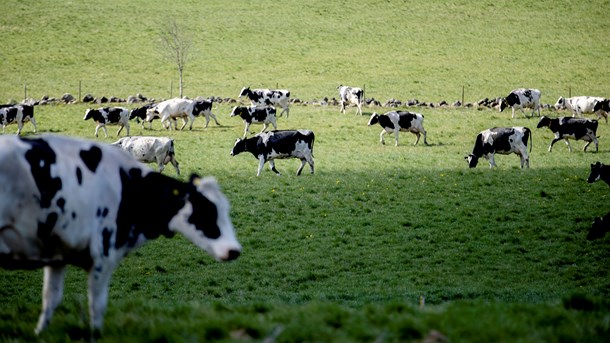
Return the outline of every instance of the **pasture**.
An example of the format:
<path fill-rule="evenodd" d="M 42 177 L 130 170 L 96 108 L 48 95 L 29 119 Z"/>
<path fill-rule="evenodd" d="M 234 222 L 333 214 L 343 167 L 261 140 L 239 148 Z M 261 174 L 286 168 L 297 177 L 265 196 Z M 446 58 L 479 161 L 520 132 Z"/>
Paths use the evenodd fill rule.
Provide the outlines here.
<path fill-rule="evenodd" d="M 229 104 L 213 105 L 221 127 L 198 118 L 192 131 L 164 131 L 156 120 L 149 131 L 132 122 L 131 135 L 162 135 L 174 138 L 183 181 L 192 173 L 215 175 L 232 205 L 232 218 L 244 252 L 238 260 L 220 265 L 181 237 L 152 241 L 124 259 L 112 278 L 103 334 L 99 341 L 264 341 L 420 341 L 440 333 L 450 342 L 520 341 L 525 342 L 602 342 L 610 340 L 610 277 L 608 239 L 588 241 L 585 237 L 594 217 L 608 213 L 608 185 L 586 182 L 591 162 L 610 162 L 610 125 L 599 123 L 600 151 L 582 153 L 583 142 L 574 142 L 571 154 L 561 141 L 548 153 L 552 132 L 535 128 L 538 119 L 510 118 L 510 113 L 474 108 L 409 108 L 424 115 L 429 145 L 412 146 L 416 136 L 402 132 L 398 148 L 387 135 L 385 146 L 379 144 L 380 126 L 366 127 L 370 114 L 389 109 L 364 107 L 364 116 L 355 116 L 353 107 L 343 116 L 337 107 L 292 105 L 289 118 L 278 118 L 279 129 L 302 128 L 314 130 L 316 173 L 295 176 L 298 160 L 280 160 L 275 165 L 283 175 L 278 178 L 267 168 L 256 178 L 257 160 L 248 154 L 229 156 L 234 141 L 244 133 L 242 120 L 230 117 Z M 186 96 L 235 96 L 244 85 L 289 88 L 298 99 L 336 97 L 337 84 L 367 85 L 367 97 L 455 101 L 465 85 L 467 101 L 504 95 L 517 86 L 541 88 L 543 103 L 552 103 L 570 87 L 573 94 L 608 96 L 607 82 L 610 64 L 607 27 L 601 25 L 608 3 L 497 1 L 411 3 L 394 1 L 372 1 L 356 3 L 284 2 L 282 7 L 268 2 L 185 2 L 178 7 L 165 2 L 111 1 L 96 3 L 61 1 L 3 1 L 0 38 L 4 44 L 0 66 L 0 100 L 21 99 L 25 82 L 30 96 L 77 94 L 78 81 L 83 81 L 83 93 L 125 97 L 137 93 L 156 98 L 168 97 L 170 80 L 178 78 L 172 65 L 158 59 L 155 48 L 158 25 L 169 14 L 181 18 L 193 31 L 197 51 L 185 70 Z M 42 271 L 0 271 L 0 341 L 36 341 L 33 331 L 40 310 Z M 534 134 L 529 169 L 518 169 L 518 156 L 495 156 L 498 168 L 491 170 L 483 159 L 476 169 L 468 169 L 464 158 L 472 149 L 477 132 L 495 126 L 528 126 Z M 67 275 L 64 299 L 40 341 L 80 341 L 89 339 L 85 273 L 72 267 Z M 82 120 L 88 104 L 36 106 L 37 131 L 95 139 L 93 123 Z M 108 143 L 115 141 L 116 127 L 109 127 L 109 138 L 96 139 Z M 556 116 L 568 113 L 543 110 L 543 115 Z M 32 135 L 31 123 L 22 132 Z M 163 173 L 175 176 L 171 167 Z M 17 130 L 9 125 L 6 135 Z"/>

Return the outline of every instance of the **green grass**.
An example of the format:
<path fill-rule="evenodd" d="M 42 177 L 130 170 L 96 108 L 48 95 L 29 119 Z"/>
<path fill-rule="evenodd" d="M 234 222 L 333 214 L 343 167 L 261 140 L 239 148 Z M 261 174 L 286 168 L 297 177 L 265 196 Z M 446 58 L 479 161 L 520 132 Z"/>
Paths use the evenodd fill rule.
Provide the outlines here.
<path fill-rule="evenodd" d="M 156 121 L 152 132 L 132 123 L 132 135 L 167 135 L 174 138 L 184 181 L 192 172 L 216 176 L 232 205 L 232 216 L 244 253 L 236 262 L 218 264 L 182 237 L 152 241 L 126 258 L 113 275 L 102 341 L 259 341 L 278 332 L 277 341 L 420 341 L 435 329 L 453 342 L 523 341 L 604 342 L 610 337 L 608 238 L 589 242 L 585 238 L 593 218 L 608 213 L 608 187 L 604 183 L 586 184 L 590 163 L 610 161 L 610 125 L 599 124 L 600 152 L 582 153 L 583 142 L 573 142 L 572 153 L 559 141 L 551 154 L 546 151 L 552 135 L 547 129 L 535 129 L 537 122 L 490 110 L 422 108 L 430 146 L 413 146 L 414 135 L 401 133 L 399 148 L 388 135 L 385 147 L 379 144 L 380 126 L 366 127 L 369 114 L 384 108 L 365 108 L 365 116 L 341 115 L 337 107 L 292 106 L 290 118 L 279 118 L 279 129 L 306 128 L 315 131 L 316 174 L 296 177 L 297 160 L 277 161 L 282 177 L 277 177 L 267 168 L 256 178 L 257 161 L 250 155 L 229 156 L 233 143 L 244 132 L 241 120 L 229 117 L 230 106 L 214 104 L 221 125 L 204 129 L 201 117 L 190 132 L 162 131 Z M 396 1 L 356 3 L 324 2 L 283 2 L 281 6 L 264 2 L 185 2 L 176 7 L 164 2 L 4 2 L 1 20 L 0 100 L 21 99 L 25 82 L 31 96 L 75 94 L 83 81 L 83 93 L 123 97 L 140 92 L 150 97 L 169 97 L 169 82 L 178 75 L 155 51 L 159 25 L 168 14 L 182 17 L 196 37 L 198 51 L 186 69 L 186 96 L 236 96 L 243 85 L 290 88 L 295 96 L 306 100 L 335 96 L 337 84 L 367 85 L 367 96 L 431 101 L 460 99 L 462 85 L 466 85 L 466 101 L 501 95 L 518 86 L 539 87 L 547 104 L 568 92 L 604 96 L 609 70 L 608 28 L 602 24 L 608 2 L 434 2 L 404 4 Z M 40 310 L 42 271 L 0 271 L 0 341 L 35 340 L 33 330 Z M 463 157 L 472 149 L 477 132 L 495 126 L 528 126 L 534 131 L 530 170 L 519 170 L 517 155 L 495 157 L 499 167 L 490 171 L 486 161 L 469 170 Z M 86 273 L 72 268 L 67 276 L 64 300 L 40 341 L 88 340 Z M 82 121 L 87 104 L 35 107 L 40 131 L 93 139 L 94 123 Z M 110 137 L 96 140 L 111 143 L 117 129 L 109 128 Z M 542 111 L 555 117 L 564 113 Z M 164 173 L 175 176 L 171 166 Z M 32 134 L 29 123 L 23 133 Z M 7 135 L 17 130 L 9 125 Z"/>
<path fill-rule="evenodd" d="M 138 93 L 157 98 L 168 98 L 171 81 L 176 96 L 178 78 L 174 66 L 159 58 L 159 30 L 168 17 L 175 18 L 187 28 L 194 41 L 194 51 L 185 71 L 185 96 L 209 95 L 236 97 L 243 86 L 289 88 L 295 98 L 307 99 L 336 96 L 338 84 L 366 85 L 367 96 L 383 100 L 393 98 L 433 101 L 460 99 L 463 85 L 467 101 L 506 95 L 514 87 L 540 88 L 545 103 L 554 103 L 559 96 L 574 95 L 609 96 L 605 81 L 610 75 L 608 29 L 602 24 L 609 2 L 549 1 L 428 1 L 424 2 L 374 1 L 354 2 L 300 1 L 257 1 L 256 5 L 242 1 L 184 1 L 177 6 L 161 1 L 24 1 L 8 0 L 2 2 L 0 70 L 3 80 L 0 86 L 0 99 L 22 99 L 24 83 L 28 85 L 28 95 L 37 98 L 46 95 L 58 97 L 67 92 L 77 96 L 80 81 L 83 94 L 126 97 Z"/>

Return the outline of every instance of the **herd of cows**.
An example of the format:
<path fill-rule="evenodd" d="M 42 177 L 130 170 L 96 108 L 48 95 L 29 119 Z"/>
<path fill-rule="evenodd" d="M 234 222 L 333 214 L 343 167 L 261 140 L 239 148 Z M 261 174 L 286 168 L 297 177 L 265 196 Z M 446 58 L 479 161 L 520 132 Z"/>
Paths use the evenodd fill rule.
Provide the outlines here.
<path fill-rule="evenodd" d="M 127 135 L 111 145 L 80 139 L 49 135 L 19 138 L 24 123 L 31 122 L 36 130 L 33 107 L 26 105 L 0 106 L 0 124 L 18 124 L 17 136 L 0 136 L 0 266 L 8 268 L 44 268 L 42 310 L 35 332 L 39 333 L 48 325 L 54 311 L 61 301 L 66 265 L 73 264 L 89 272 L 88 300 L 91 329 L 100 330 L 107 304 L 108 287 L 112 272 L 128 252 L 159 236 L 172 237 L 177 231 L 219 261 L 229 261 L 237 258 L 242 252 L 229 215 L 229 204 L 214 178 L 202 178 L 194 174 L 185 182 L 160 174 L 166 164 L 171 163 L 179 176 L 179 164 L 175 157 L 174 140 L 166 137 L 129 137 L 129 120 L 140 120 L 143 126 L 158 118 L 164 128 L 177 127 L 177 119 L 183 119 L 182 130 L 189 124 L 191 129 L 196 117 L 205 116 L 207 126 L 212 119 L 218 124 L 217 118 L 212 112 L 212 102 L 207 100 L 172 99 L 130 110 L 118 106 L 87 110 L 83 119 L 96 122 L 95 137 L 101 128 L 107 137 L 106 125 L 119 125 L 117 137 L 124 128 Z M 279 175 L 273 160 L 280 158 L 297 158 L 301 160 L 298 176 L 307 163 L 313 175 L 314 171 L 313 151 L 315 136 L 311 130 L 276 130 L 276 107 L 288 117 L 290 92 L 286 90 L 265 90 L 244 88 L 239 95 L 250 98 L 251 107 L 237 106 L 230 112 L 244 121 L 244 135 L 235 142 L 231 155 L 250 151 L 259 161 L 257 176 L 268 161 L 271 170 Z M 569 139 L 586 141 L 585 150 L 592 141 L 598 150 L 597 121 L 582 118 L 583 113 L 593 113 L 605 118 L 610 110 L 609 99 L 576 97 L 567 99 L 560 98 L 556 105 L 570 109 L 574 116 L 552 119 L 542 115 L 537 128 L 548 127 L 555 135 L 548 150 L 559 140 L 565 140 L 570 150 Z M 473 151 L 465 157 L 470 167 L 475 167 L 481 157 L 487 158 L 491 167 L 495 166 L 494 154 L 518 154 L 521 159 L 521 167 L 529 167 L 528 144 L 531 140 L 531 130 L 524 126 L 486 129 L 477 135 Z M 428 144 L 421 114 L 407 111 L 391 111 L 384 114 L 372 113 L 367 125 L 379 124 L 382 128 L 379 140 L 383 145 L 385 133 L 393 133 L 397 146 L 400 131 L 411 132 Z M 540 115 L 540 91 L 532 89 L 517 89 L 501 100 L 499 111 L 511 107 L 514 115 L 517 109 L 531 108 Z M 362 114 L 363 92 L 360 88 L 339 86 L 341 113 L 350 105 L 355 105 L 357 114 Z M 598 162 L 592 165 L 588 182 L 602 180 L 610 185 L 610 167 Z M 603 218 L 597 218 L 588 238 L 593 239 L 605 236 L 610 218 L 610 213 Z M 262 132 L 247 139 L 250 124 L 263 124 Z M 153 172 L 137 161 L 158 163 L 159 173 Z M 270 124 L 275 130 L 266 131 Z"/>

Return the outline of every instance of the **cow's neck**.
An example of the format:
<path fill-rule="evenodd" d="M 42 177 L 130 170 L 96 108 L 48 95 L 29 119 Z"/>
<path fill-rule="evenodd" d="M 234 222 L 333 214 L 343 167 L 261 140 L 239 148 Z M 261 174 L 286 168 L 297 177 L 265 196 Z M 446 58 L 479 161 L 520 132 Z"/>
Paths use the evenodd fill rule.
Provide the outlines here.
<path fill-rule="evenodd" d="M 128 171 L 121 170 L 122 192 L 122 197 L 117 217 L 117 231 L 116 244 L 118 248 L 124 245 L 135 246 L 141 235 L 148 240 L 157 238 L 162 235 L 168 237 L 173 236 L 174 232 L 168 229 L 169 222 L 184 205 L 188 190 L 188 185 L 171 178 L 155 172 L 151 172 L 142 177 L 140 169 L 135 168 Z"/>

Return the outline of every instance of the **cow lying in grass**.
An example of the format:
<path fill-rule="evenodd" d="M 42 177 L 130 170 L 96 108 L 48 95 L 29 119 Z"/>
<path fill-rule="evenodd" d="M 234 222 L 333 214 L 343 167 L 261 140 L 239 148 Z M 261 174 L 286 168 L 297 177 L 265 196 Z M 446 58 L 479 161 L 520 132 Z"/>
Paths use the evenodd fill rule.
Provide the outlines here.
<path fill-rule="evenodd" d="M 149 240 L 162 236 L 171 237 L 178 232 L 219 261 L 234 260 L 240 255 L 241 247 L 236 238 L 229 214 L 229 204 L 215 180 L 192 175 L 189 182 L 182 182 L 153 171 L 133 158 L 125 152 L 110 145 L 59 136 L 43 136 L 30 139 L 2 136 L 0 140 L 0 202 L 0 266 L 15 269 L 44 267 L 42 310 L 35 330 L 38 334 L 47 326 L 62 297 L 66 265 L 76 265 L 89 273 L 88 290 L 90 325 L 96 331 L 101 329 L 107 304 L 109 283 L 113 271 L 127 254 Z"/>

